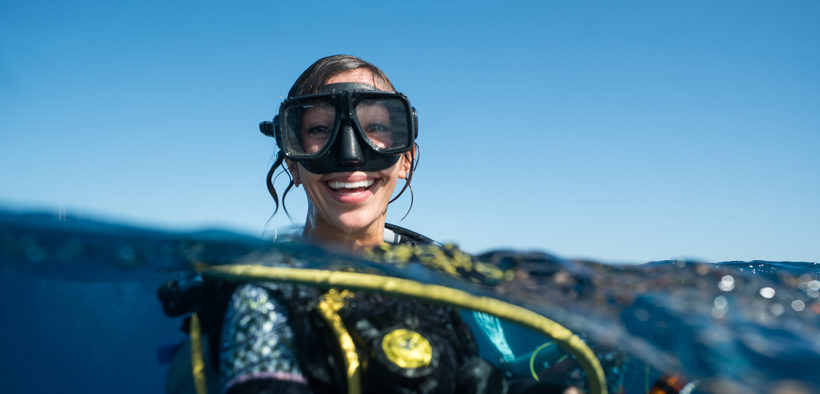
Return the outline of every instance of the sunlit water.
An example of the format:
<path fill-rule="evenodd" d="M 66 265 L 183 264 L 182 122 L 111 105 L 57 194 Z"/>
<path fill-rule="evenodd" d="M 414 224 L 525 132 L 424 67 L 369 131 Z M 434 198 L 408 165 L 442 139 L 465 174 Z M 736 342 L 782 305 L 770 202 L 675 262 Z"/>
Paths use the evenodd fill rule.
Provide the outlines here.
<path fill-rule="evenodd" d="M 344 267 L 439 284 L 501 299 L 536 311 L 579 333 L 598 353 L 605 368 L 613 348 L 627 357 L 617 375 L 632 392 L 641 392 L 664 372 L 677 372 L 698 383 L 695 392 L 818 392 L 820 385 L 820 264 L 800 262 L 730 262 L 717 264 L 671 261 L 629 266 L 562 259 L 541 252 L 495 251 L 479 255 L 480 259 L 514 271 L 514 280 L 480 285 L 420 266 L 398 267 L 329 254 L 319 249 L 297 245 L 275 245 L 267 241 L 223 231 L 180 233 L 156 231 L 45 214 L 0 213 L 0 294 L 3 315 L 0 362 L 6 392 L 109 392 L 132 393 L 163 392 L 166 367 L 158 357 L 158 349 L 181 341 L 180 320 L 164 317 L 155 292 L 161 283 L 190 271 L 194 262 L 217 264 L 251 261 L 273 263 L 285 256 L 306 267 L 335 269 Z M 512 326 L 506 326 L 508 343 L 515 355 L 526 353 L 542 342 Z M 498 359 L 502 355 L 485 341 L 479 344 L 486 359 Z"/>

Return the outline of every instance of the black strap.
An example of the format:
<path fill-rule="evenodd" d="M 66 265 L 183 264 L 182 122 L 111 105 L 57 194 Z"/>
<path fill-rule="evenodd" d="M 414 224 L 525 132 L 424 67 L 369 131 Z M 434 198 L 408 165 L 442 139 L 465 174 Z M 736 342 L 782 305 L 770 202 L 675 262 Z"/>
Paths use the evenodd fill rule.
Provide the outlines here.
<path fill-rule="evenodd" d="M 394 234 L 398 235 L 398 239 L 390 243 L 405 244 L 409 244 L 414 246 L 421 245 L 428 245 L 432 244 L 441 246 L 441 244 L 430 238 L 405 228 L 389 223 L 385 223 L 385 229 L 392 231 Z"/>

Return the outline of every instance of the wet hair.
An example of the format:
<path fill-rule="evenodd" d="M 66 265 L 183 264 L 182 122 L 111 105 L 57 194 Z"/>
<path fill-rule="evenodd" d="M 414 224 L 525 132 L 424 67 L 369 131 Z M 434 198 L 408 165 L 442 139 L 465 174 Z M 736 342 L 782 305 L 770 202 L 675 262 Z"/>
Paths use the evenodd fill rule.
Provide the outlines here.
<path fill-rule="evenodd" d="M 373 85 L 385 84 L 394 92 L 395 88 L 392 83 L 383 71 L 374 65 L 357 57 L 349 55 L 332 55 L 318 60 L 305 70 L 295 81 L 288 94 L 288 98 L 319 93 L 328 80 L 337 75 L 346 71 L 358 69 L 364 69 L 369 71 L 373 78 Z M 279 198 L 274 186 L 274 176 L 277 169 L 281 166 L 285 159 L 284 151 L 278 150 L 276 159 L 267 174 L 266 179 L 267 188 L 275 203 L 275 210 L 271 217 L 277 213 L 280 205 Z M 416 155 L 417 145 L 414 144 L 411 154 L 411 166 L 404 185 L 398 195 L 389 201 L 390 204 L 397 199 L 409 188 L 411 197 L 410 207 L 402 220 L 406 217 L 413 205 L 413 193 L 411 185 L 412 176 L 418 162 Z M 282 173 L 287 174 L 289 182 L 282 195 L 282 206 L 286 214 L 290 218 L 284 200 L 288 193 L 294 187 L 294 180 L 289 171 L 283 169 Z"/>
<path fill-rule="evenodd" d="M 374 65 L 359 58 L 348 55 L 333 55 L 318 60 L 305 70 L 295 82 L 288 94 L 288 98 L 299 96 L 319 93 L 329 79 L 343 72 L 358 69 L 366 69 L 372 74 L 374 86 L 380 83 L 387 85 L 391 90 L 395 90 L 394 86 L 384 72 Z"/>

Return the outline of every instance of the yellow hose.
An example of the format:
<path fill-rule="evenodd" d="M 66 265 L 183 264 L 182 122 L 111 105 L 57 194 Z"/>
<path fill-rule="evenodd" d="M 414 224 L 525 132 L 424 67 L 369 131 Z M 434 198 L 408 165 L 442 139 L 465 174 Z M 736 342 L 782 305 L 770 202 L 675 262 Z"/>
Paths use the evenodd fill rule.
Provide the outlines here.
<path fill-rule="evenodd" d="M 194 312 L 191 317 L 190 322 L 190 335 L 191 351 L 192 371 L 195 387 L 197 394 L 207 394 L 207 390 L 206 379 L 204 369 L 204 359 L 203 354 L 200 321 L 198 315 Z"/>
<path fill-rule="evenodd" d="M 341 349 L 346 370 L 347 382 L 347 394 L 360 394 L 361 391 L 358 354 L 353 340 L 346 328 L 338 312 L 344 305 L 344 299 L 353 296 L 345 292 L 338 292 L 332 290 L 321 298 L 318 308 L 321 315 L 333 332 Z"/>

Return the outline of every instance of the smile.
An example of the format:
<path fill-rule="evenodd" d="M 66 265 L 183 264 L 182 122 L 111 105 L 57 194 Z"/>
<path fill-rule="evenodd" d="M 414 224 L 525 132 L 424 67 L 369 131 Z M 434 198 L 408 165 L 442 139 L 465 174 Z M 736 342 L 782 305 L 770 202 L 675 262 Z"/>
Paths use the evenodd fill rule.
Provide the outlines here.
<path fill-rule="evenodd" d="M 374 184 L 375 180 L 373 179 L 367 179 L 365 180 L 357 181 L 353 182 L 333 181 L 328 181 L 327 183 L 330 188 L 335 191 L 340 192 L 346 192 L 351 193 L 356 192 L 363 191 L 367 189 Z"/>

